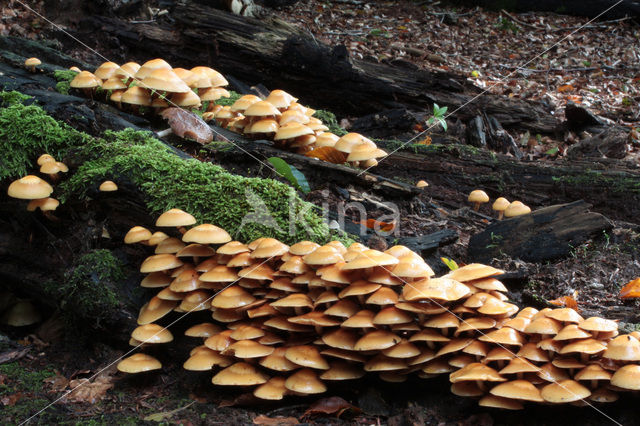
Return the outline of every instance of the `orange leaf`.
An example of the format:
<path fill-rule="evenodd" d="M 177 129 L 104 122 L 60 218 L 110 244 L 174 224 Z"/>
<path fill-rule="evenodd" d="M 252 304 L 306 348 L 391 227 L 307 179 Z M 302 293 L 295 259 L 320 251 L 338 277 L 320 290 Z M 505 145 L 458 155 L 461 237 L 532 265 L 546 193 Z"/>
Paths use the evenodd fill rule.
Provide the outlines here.
<path fill-rule="evenodd" d="M 345 153 L 339 151 L 333 147 L 320 147 L 306 153 L 305 156 L 311 157 L 336 164 L 341 164 L 345 162 L 347 157 Z"/>
<path fill-rule="evenodd" d="M 636 278 L 625 285 L 621 290 L 618 296 L 622 299 L 640 298 L 640 278 Z"/>
<path fill-rule="evenodd" d="M 577 311 L 578 310 L 578 306 L 577 302 L 573 297 L 569 296 L 563 296 L 556 299 L 549 301 L 549 303 L 554 305 L 557 306 L 563 306 L 567 308 L 571 308 Z"/>
<path fill-rule="evenodd" d="M 418 141 L 416 144 L 421 145 L 431 145 L 432 141 L 431 137 L 429 136 L 427 136 L 423 139 Z"/>
<path fill-rule="evenodd" d="M 570 84 L 565 84 L 567 85 L 563 85 L 558 88 L 558 91 L 562 93 L 572 91 L 574 90 L 574 87 Z"/>
<path fill-rule="evenodd" d="M 379 229 L 385 232 L 392 232 L 395 228 L 395 222 L 387 222 L 379 221 L 370 218 L 365 221 L 356 221 L 353 223 L 360 224 L 365 224 L 367 228 L 372 229 Z"/>

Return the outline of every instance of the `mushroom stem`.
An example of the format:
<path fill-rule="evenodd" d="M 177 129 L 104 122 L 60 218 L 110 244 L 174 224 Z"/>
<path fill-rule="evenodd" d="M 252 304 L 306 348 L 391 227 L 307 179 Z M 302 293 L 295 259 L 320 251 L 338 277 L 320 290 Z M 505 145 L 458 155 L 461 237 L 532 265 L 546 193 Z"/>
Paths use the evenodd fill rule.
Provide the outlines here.
<path fill-rule="evenodd" d="M 93 100 L 93 89 L 91 88 L 84 88 L 82 89 L 86 97 L 91 98 L 89 99 Z"/>
<path fill-rule="evenodd" d="M 161 138 L 165 137 L 171 134 L 173 129 L 169 128 L 158 132 L 156 132 L 157 136 Z"/>
<path fill-rule="evenodd" d="M 178 231 L 183 235 L 187 232 L 186 228 L 182 226 L 178 227 L 177 226 Z"/>
<path fill-rule="evenodd" d="M 504 211 L 502 210 L 503 211 L 499 211 L 498 216 L 498 220 L 502 220 L 504 216 Z"/>
<path fill-rule="evenodd" d="M 478 211 L 481 203 L 477 202 L 474 202 L 474 211 Z"/>
<path fill-rule="evenodd" d="M 50 221 L 54 222 L 58 222 L 59 220 L 52 212 L 48 211 L 42 211 L 43 216 L 49 220 Z"/>

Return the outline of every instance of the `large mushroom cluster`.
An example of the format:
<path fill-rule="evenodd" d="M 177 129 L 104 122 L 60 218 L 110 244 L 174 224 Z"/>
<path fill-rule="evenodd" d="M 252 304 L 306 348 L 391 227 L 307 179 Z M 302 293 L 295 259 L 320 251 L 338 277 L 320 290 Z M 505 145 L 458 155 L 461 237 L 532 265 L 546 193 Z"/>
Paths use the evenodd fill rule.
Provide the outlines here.
<path fill-rule="evenodd" d="M 617 322 L 600 318 L 583 319 L 574 309 L 521 309 L 507 301 L 506 288 L 496 277 L 505 271 L 481 264 L 469 264 L 438 278 L 422 258 L 406 247 L 396 245 L 381 253 L 356 242 L 347 247 L 336 240 L 322 246 L 306 240 L 289 246 L 273 238 L 260 238 L 248 244 L 232 240 L 226 231 L 211 224 L 196 225 L 193 216 L 174 208 L 159 217 L 156 226 L 179 228 L 181 239 L 140 227 L 131 228 L 124 241 L 155 246 L 155 254 L 144 260 L 139 271 L 146 274 L 140 285 L 160 291 L 142 308 L 130 343 L 135 346 L 171 342 L 172 332 L 155 323 L 173 310 L 183 314 L 210 310 L 212 320 L 191 326 L 185 334 L 199 340 L 184 363 L 186 370 L 213 371 L 213 385 L 254 387 L 255 397 L 276 400 L 288 394 L 313 394 L 325 392 L 328 382 L 361 379 L 366 373 L 377 374 L 384 381 L 403 382 L 412 374 L 425 378 L 450 373 L 453 394 L 478 398 L 482 406 L 521 409 L 524 401 L 562 403 L 586 400 L 605 402 L 616 400 L 618 391 L 640 389 L 640 344 L 638 333 L 618 336 Z M 159 361 L 139 352 L 118 364 L 121 371 L 138 372 L 161 368 Z"/>
<path fill-rule="evenodd" d="M 312 155 L 324 160 L 339 163 L 347 162 L 353 166 L 370 167 L 377 165 L 377 159 L 388 155 L 370 139 L 357 133 L 349 133 L 341 137 L 329 132 L 329 128 L 319 119 L 313 116 L 315 110 L 298 103 L 296 98 L 282 90 L 275 89 L 264 99 L 254 95 L 243 95 L 230 106 L 219 105 L 215 102 L 231 95 L 224 87 L 229 85 L 224 76 L 214 69 L 204 66 L 197 66 L 191 69 L 175 68 L 162 59 L 157 58 L 140 65 L 134 62 L 129 62 L 121 66 L 113 62 L 104 62 L 93 73 L 85 70 L 78 73 L 70 83 L 71 87 L 82 91 L 88 97 L 93 97 L 98 88 L 106 91 L 108 98 L 120 108 L 125 107 L 132 112 L 139 113 L 143 107 L 159 113 L 171 106 L 190 110 L 202 108 L 204 121 L 215 120 L 218 125 L 251 138 L 272 139 L 279 148 L 305 153 L 324 147 L 330 148 L 330 153 L 325 152 Z"/>

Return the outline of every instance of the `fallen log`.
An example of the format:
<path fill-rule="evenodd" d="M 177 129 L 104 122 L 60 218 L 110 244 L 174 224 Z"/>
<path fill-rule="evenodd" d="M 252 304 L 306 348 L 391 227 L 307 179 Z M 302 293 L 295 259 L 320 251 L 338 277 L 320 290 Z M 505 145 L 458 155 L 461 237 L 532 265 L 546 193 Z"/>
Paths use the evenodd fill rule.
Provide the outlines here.
<path fill-rule="evenodd" d="M 494 222 L 483 231 L 471 237 L 468 248 L 468 255 L 474 262 L 487 262 L 494 258 L 504 255 L 529 262 L 539 262 L 556 259 L 568 255 L 572 249 L 578 246 L 590 238 L 601 235 L 603 231 L 612 229 L 614 224 L 601 214 L 589 212 L 589 205 L 582 200 L 569 204 L 555 205 L 540 209 L 528 214 L 500 221 Z"/>
<path fill-rule="evenodd" d="M 539 102 L 510 99 L 485 93 L 474 99 L 482 91 L 468 82 L 465 77 L 443 72 L 409 69 L 382 63 L 368 62 L 350 58 L 344 46 L 329 47 L 319 43 L 304 29 L 287 23 L 274 16 L 259 20 L 239 16 L 201 4 L 176 4 L 168 9 L 170 18 L 151 23 L 133 24 L 122 18 L 87 14 L 74 35 L 102 51 L 118 52 L 109 59 L 117 61 L 133 60 L 145 61 L 155 56 L 164 58 L 174 65 L 189 68 L 197 64 L 210 65 L 226 75 L 255 84 L 261 83 L 271 88 L 282 88 L 299 97 L 302 103 L 344 114 L 359 116 L 394 108 L 431 112 L 434 102 L 449 107 L 449 111 L 457 110 L 451 118 L 466 122 L 483 113 L 493 117 L 506 129 L 529 131 L 533 133 L 550 134 L 557 130 L 560 122 Z M 60 36 L 61 41 L 70 47 L 77 48 L 71 41 Z"/>

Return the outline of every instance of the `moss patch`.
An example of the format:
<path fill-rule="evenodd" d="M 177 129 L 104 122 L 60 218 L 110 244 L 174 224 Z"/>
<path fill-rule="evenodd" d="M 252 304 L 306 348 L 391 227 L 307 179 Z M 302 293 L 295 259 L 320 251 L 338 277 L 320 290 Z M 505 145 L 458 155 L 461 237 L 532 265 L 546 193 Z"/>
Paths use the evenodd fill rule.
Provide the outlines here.
<path fill-rule="evenodd" d="M 328 128 L 329 126 L 329 131 L 339 136 L 344 136 L 347 132 L 345 129 L 340 126 L 334 113 L 326 110 L 318 110 L 314 113 L 314 117 L 320 119 Z"/>
<path fill-rule="evenodd" d="M 260 237 L 272 236 L 291 243 L 305 238 L 323 242 L 331 238 L 328 228 L 317 213 L 314 206 L 301 200 L 292 187 L 271 179 L 249 178 L 230 174 L 219 166 L 194 160 L 184 160 L 171 153 L 168 147 L 152 137 L 150 133 L 134 131 L 129 129 L 119 132 L 106 132 L 103 139 L 89 141 L 81 150 L 80 157 L 89 158 L 63 186 L 63 200 L 72 197 L 87 198 L 91 188 L 95 188 L 102 180 L 131 181 L 147 195 L 146 201 L 151 214 L 156 215 L 171 208 L 180 208 L 191 213 L 201 222 L 209 222 L 225 228 L 237 239 L 247 241 Z M 269 224 L 269 218 L 259 218 L 261 213 L 268 213 L 273 220 Z"/>
<path fill-rule="evenodd" d="M 121 282 L 125 277 L 122 263 L 107 249 L 96 249 L 78 258 L 74 266 L 66 272 L 62 282 L 49 282 L 44 284 L 47 293 L 53 298 L 60 301 L 60 306 L 63 310 L 72 312 L 82 318 L 94 318 L 97 324 L 119 304 L 117 295 L 113 288 L 116 282 Z"/>
<path fill-rule="evenodd" d="M 234 91 L 229 91 L 230 93 L 230 97 L 222 98 L 221 98 L 214 102 L 218 105 L 227 106 L 228 106 L 232 105 L 235 101 L 239 99 L 242 95 Z"/>
<path fill-rule="evenodd" d="M 15 92 L 2 92 L 3 104 L 8 106 L 0 108 L 0 179 L 21 177 L 27 174 L 28 170 L 32 169 L 38 156 L 46 152 L 57 158 L 61 158 L 68 147 L 81 145 L 91 138 L 87 135 L 77 131 L 65 124 L 57 121 L 51 117 L 41 108 L 35 105 L 24 105 L 20 103 L 26 99 Z"/>
<path fill-rule="evenodd" d="M 50 368 L 34 371 L 21 366 L 18 362 L 6 363 L 0 366 L 0 377 L 4 378 L 0 387 L 0 397 L 5 398 L 14 403 L 3 406 L 0 412 L 4 424 L 12 424 L 22 422 L 49 404 L 49 400 L 44 398 L 39 395 L 43 389 L 45 379 L 55 375 L 54 371 Z M 51 420 L 50 416 L 54 410 L 44 411 L 37 421 L 46 423 Z"/>
<path fill-rule="evenodd" d="M 70 83 L 75 77 L 78 73 L 76 71 L 68 70 L 56 70 L 54 73 L 54 77 L 58 82 L 56 85 L 56 91 L 63 94 L 69 94 L 70 88 Z"/>

